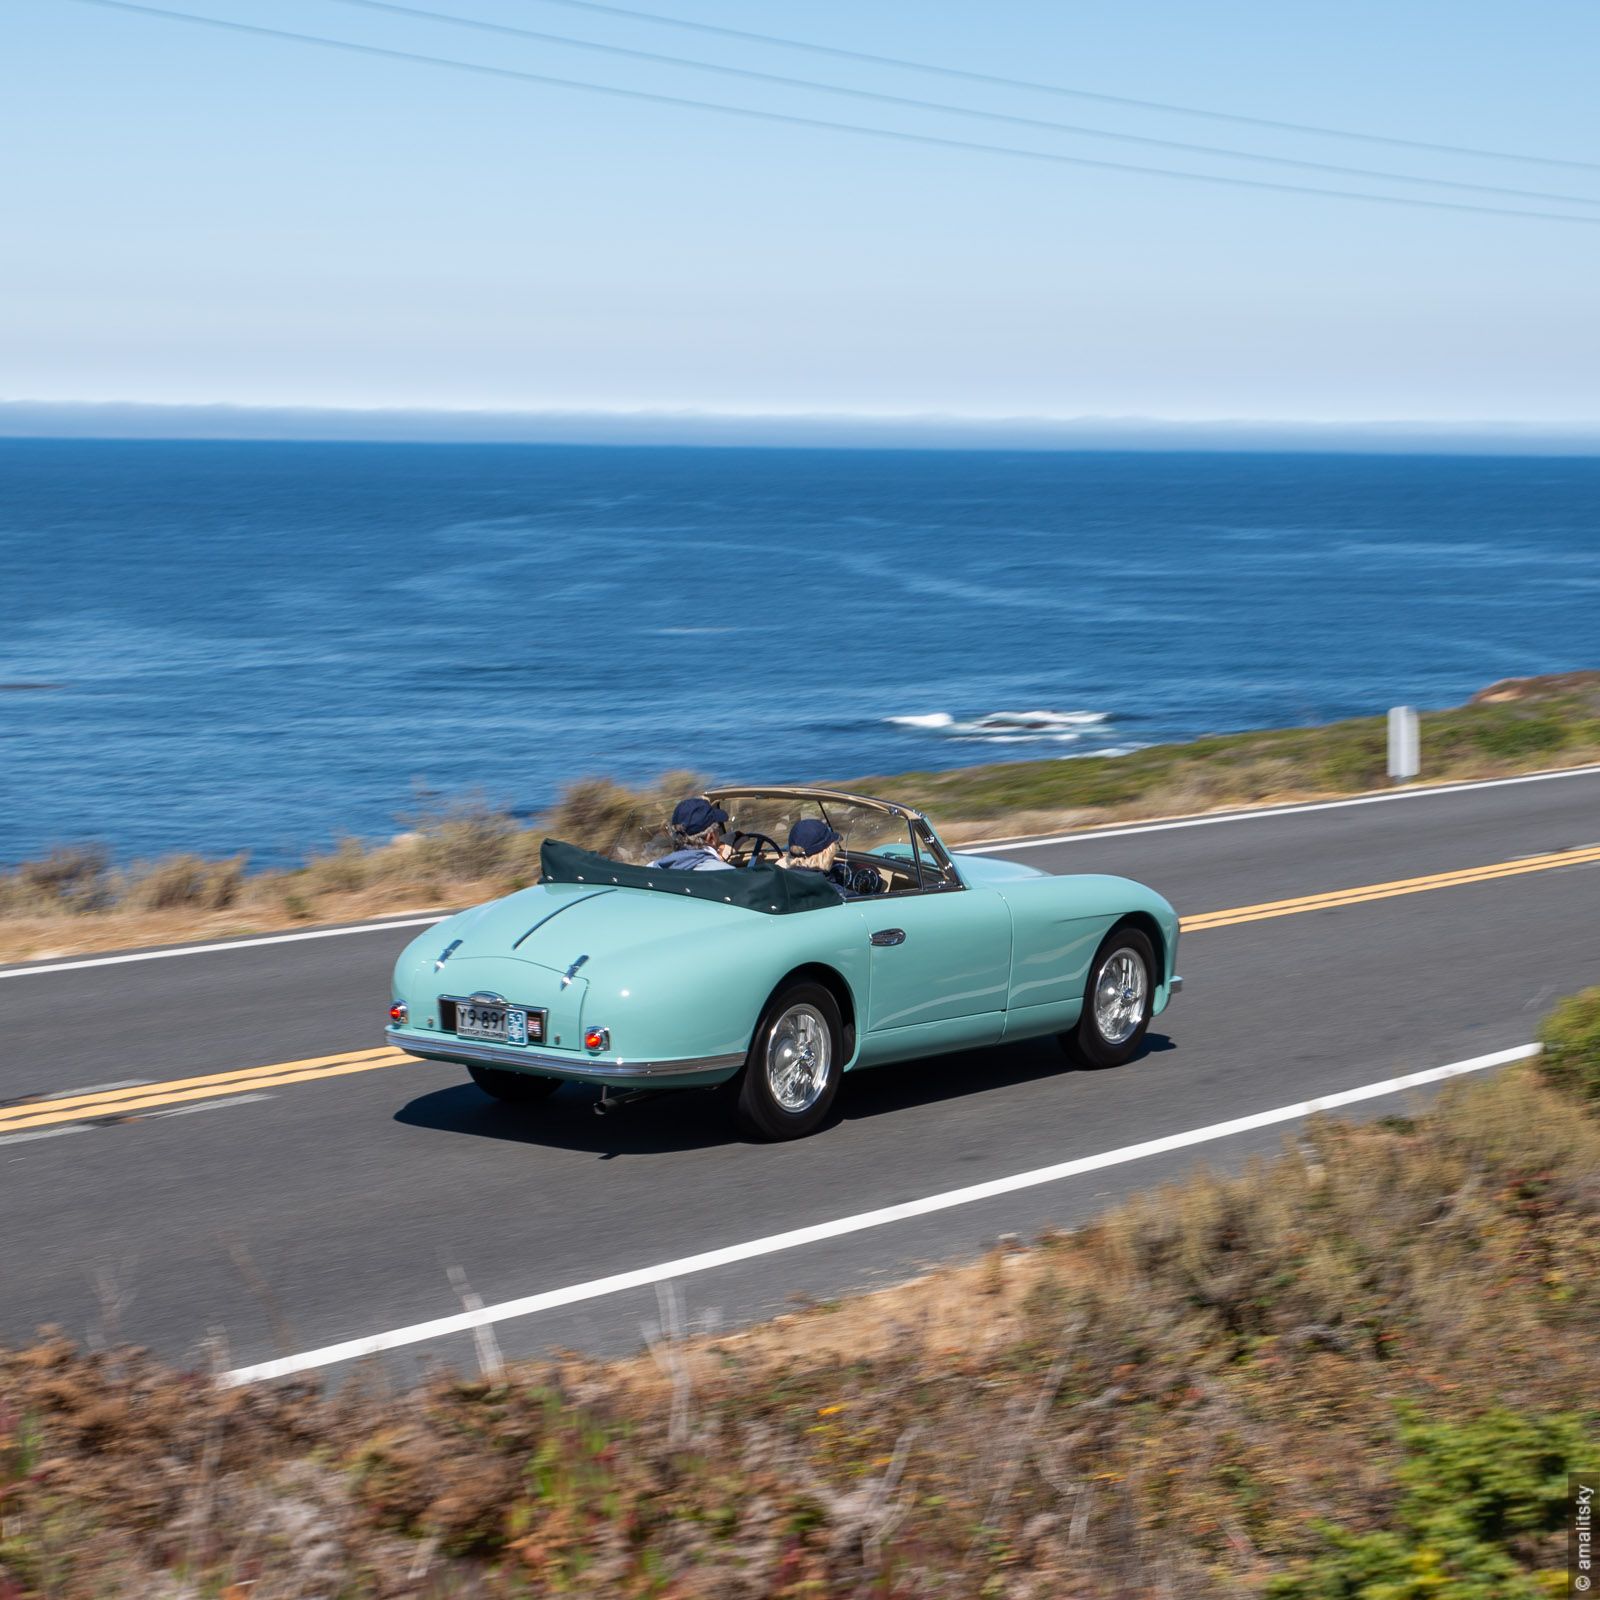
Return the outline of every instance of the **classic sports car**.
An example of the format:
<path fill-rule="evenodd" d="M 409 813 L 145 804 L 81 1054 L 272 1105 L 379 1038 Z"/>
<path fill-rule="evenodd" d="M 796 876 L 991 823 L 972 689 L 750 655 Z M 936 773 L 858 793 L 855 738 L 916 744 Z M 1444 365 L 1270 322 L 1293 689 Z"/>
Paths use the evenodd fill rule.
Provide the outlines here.
<path fill-rule="evenodd" d="M 785 1139 L 811 1132 L 826 1116 L 845 1072 L 883 1063 L 1053 1034 L 1092 1065 L 1117 1066 L 1137 1053 L 1150 1021 L 1182 985 L 1174 970 L 1180 924 L 1169 902 L 1139 883 L 1111 876 L 1051 876 L 997 857 L 948 852 L 922 813 L 887 801 L 811 787 L 712 790 L 708 798 L 728 813 L 737 871 L 674 871 L 645 865 L 670 846 L 660 832 L 633 827 L 604 855 L 545 840 L 540 884 L 451 917 L 414 940 L 397 962 L 387 1042 L 416 1056 L 461 1063 L 488 1094 L 521 1105 L 542 1101 L 565 1080 L 591 1083 L 613 1092 L 729 1084 L 743 1131 L 758 1138 Z M 876 868 L 882 892 L 847 899 L 819 872 L 776 866 L 791 824 L 815 817 L 842 836 L 848 866 Z"/>

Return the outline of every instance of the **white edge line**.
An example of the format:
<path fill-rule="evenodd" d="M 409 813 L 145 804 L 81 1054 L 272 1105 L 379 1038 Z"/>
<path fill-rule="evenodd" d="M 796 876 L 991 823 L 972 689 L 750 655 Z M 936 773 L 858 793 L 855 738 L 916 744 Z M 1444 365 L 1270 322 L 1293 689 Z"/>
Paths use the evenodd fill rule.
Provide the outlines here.
<path fill-rule="evenodd" d="M 952 846 L 953 853 L 981 854 L 1035 848 L 1180 829 L 1430 797 L 1600 773 L 1600 764 L 1509 777 L 1403 789 L 1333 800 L 1244 809 L 1148 823 L 1085 829 L 1046 837 L 1028 836 Z"/>
<path fill-rule="evenodd" d="M 57 1127 L 0 1135 L 0 1145 L 5 1145 L 51 1138 L 68 1134 L 90 1131 L 89 1125 L 84 1122 Z"/>
<path fill-rule="evenodd" d="M 1119 827 L 1080 830 L 1053 836 L 1027 836 L 953 846 L 953 854 L 981 854 L 1036 848 L 1170 830 L 1442 795 L 1600 773 L 1600 764 L 1497 779 L 1479 780 L 1364 795 L 1345 799 L 1249 809 Z M 446 911 L 427 916 L 201 944 L 182 945 L 152 951 L 117 954 L 0 969 L 0 979 L 13 978 L 350 935 L 432 925 L 455 913 Z"/>
<path fill-rule="evenodd" d="M 557 1308 L 584 1302 L 1025 1190 L 1086 1173 L 1155 1156 L 1536 1056 L 1541 1046 L 1526 1044 L 1097 1154 L 689 1256 L 244 1367 L 223 1374 L 222 1383 L 231 1386 L 278 1378 Z"/>
<path fill-rule="evenodd" d="M 11 978 L 162 959 L 205 953 L 244 949 L 333 937 L 426 926 L 443 920 L 453 913 L 441 912 L 436 915 L 283 934 L 179 946 L 149 951 L 107 955 L 53 963 L 20 966 L 0 970 L 0 979 Z"/>
<path fill-rule="evenodd" d="M 120 1080 L 109 1083 L 68 1088 L 37 1097 L 41 1104 L 60 1099 L 75 1098 L 81 1095 L 103 1094 L 126 1088 L 148 1086 L 153 1080 Z M 22 1104 L 26 1101 L 10 1104 Z"/>
<path fill-rule="evenodd" d="M 277 1097 L 265 1092 L 257 1092 L 210 1100 L 193 1105 L 172 1107 L 132 1113 L 139 1120 L 147 1120 L 162 1117 L 177 1117 L 215 1109 L 234 1107 Z"/>

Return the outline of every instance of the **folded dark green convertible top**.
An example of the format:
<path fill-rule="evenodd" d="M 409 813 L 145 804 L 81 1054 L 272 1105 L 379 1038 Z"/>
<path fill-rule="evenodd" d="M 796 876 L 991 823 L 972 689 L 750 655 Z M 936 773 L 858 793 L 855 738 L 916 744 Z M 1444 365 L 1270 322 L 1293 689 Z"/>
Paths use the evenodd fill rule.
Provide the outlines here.
<path fill-rule="evenodd" d="M 803 869 L 781 869 L 766 863 L 727 871 L 688 871 L 636 866 L 622 863 L 558 840 L 545 839 L 541 846 L 541 874 L 543 882 L 598 884 L 644 889 L 727 904 L 771 915 L 840 906 L 842 898 L 820 872 Z"/>

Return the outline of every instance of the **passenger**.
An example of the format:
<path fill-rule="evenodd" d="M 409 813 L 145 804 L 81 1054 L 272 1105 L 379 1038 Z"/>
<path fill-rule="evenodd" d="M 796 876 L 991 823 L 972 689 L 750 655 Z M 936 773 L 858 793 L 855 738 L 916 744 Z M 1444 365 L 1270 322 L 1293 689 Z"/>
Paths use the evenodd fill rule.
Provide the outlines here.
<path fill-rule="evenodd" d="M 813 870 L 821 873 L 845 899 L 884 893 L 885 882 L 881 874 L 871 866 L 852 867 L 844 857 L 843 836 L 821 819 L 803 818 L 791 828 L 788 839 L 788 856 L 779 863 L 791 869 Z"/>
<path fill-rule="evenodd" d="M 728 822 L 728 814 L 703 796 L 690 796 L 679 802 L 672 815 L 671 824 L 674 847 L 669 853 L 650 863 L 651 867 L 690 871 L 732 870 L 731 847 L 724 841 L 723 826 Z"/>

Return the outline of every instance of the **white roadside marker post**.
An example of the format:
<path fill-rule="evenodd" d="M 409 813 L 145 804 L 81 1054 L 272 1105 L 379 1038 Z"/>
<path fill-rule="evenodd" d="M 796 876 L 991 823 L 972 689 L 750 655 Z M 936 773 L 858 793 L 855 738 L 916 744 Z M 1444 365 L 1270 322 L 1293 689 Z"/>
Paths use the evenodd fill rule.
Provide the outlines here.
<path fill-rule="evenodd" d="M 1407 706 L 1394 706 L 1388 711 L 1388 775 L 1392 783 L 1399 783 L 1414 779 L 1420 774 L 1420 734 L 1418 713 L 1415 708 Z"/>

